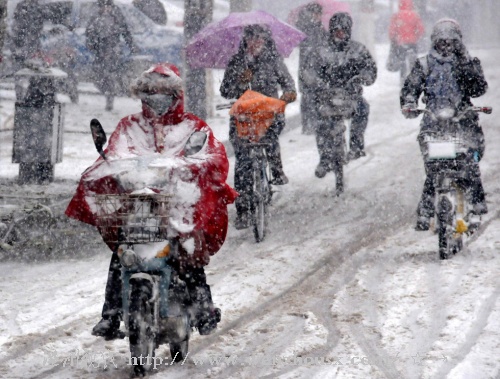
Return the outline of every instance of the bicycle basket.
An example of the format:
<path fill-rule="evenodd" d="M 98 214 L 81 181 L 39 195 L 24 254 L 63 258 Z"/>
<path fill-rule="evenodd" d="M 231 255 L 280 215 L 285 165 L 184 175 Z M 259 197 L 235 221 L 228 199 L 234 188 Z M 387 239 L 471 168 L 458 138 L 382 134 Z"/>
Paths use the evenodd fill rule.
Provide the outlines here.
<path fill-rule="evenodd" d="M 248 90 L 231 106 L 230 114 L 235 120 L 236 131 L 239 138 L 245 139 L 251 142 L 258 142 L 266 133 L 269 128 L 275 120 L 276 115 L 284 113 L 286 104 L 284 101 L 263 95 L 254 91 Z"/>
<path fill-rule="evenodd" d="M 138 243 L 159 242 L 167 239 L 167 234 L 169 211 L 169 204 L 170 195 L 160 194 L 103 194 L 94 197 L 97 210 L 96 214 L 97 224 L 105 242 L 112 243 Z"/>
<path fill-rule="evenodd" d="M 444 135 L 434 134 L 426 134 L 424 137 L 424 141 L 426 145 L 426 159 L 429 160 L 452 159 L 456 159 L 458 154 L 467 152 L 467 147 L 466 140 L 459 134 L 448 134 Z"/>
<path fill-rule="evenodd" d="M 257 142 L 266 135 L 267 131 L 272 124 L 275 116 L 274 113 L 267 113 L 263 113 L 245 114 L 240 115 L 235 118 L 236 131 L 239 138 L 246 139 L 252 142 Z"/>

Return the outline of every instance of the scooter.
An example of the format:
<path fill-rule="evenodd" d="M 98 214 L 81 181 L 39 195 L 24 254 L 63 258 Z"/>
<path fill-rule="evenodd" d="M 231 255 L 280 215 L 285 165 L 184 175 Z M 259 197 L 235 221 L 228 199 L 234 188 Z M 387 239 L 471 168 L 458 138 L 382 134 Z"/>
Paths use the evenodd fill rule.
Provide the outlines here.
<path fill-rule="evenodd" d="M 437 114 L 425 109 L 415 109 L 415 111 L 429 115 L 433 121 L 438 123 L 438 132 L 425 132 L 420 137 L 424 143 L 424 159 L 432 171 L 437 173 L 435 183 L 436 193 L 435 202 L 436 228 L 439 239 L 439 257 L 443 260 L 449 258 L 463 249 L 465 239 L 478 229 L 481 220 L 479 215 L 472 214 L 471 195 L 467 184 L 469 180 L 469 166 L 477 164 L 471 151 L 470 146 L 465 136 L 459 130 L 459 121 L 471 112 L 490 114 L 492 111 L 492 107 L 470 107 L 460 112 L 453 109 L 443 109 Z"/>
<path fill-rule="evenodd" d="M 170 262 L 176 258 L 179 251 L 179 241 L 169 235 L 168 222 L 171 194 L 158 193 L 147 187 L 130 193 L 94 195 L 98 226 L 105 242 L 120 245 L 117 252 L 122 266 L 122 297 L 123 319 L 129 339 L 131 356 L 130 360 L 135 376 L 144 376 L 146 372 L 157 365 L 155 350 L 162 344 L 169 344 L 172 362 L 184 361 L 188 355 L 189 339 L 193 328 L 197 321 L 190 296 L 185 283 L 180 278 Z M 94 118 L 91 122 L 91 131 L 97 151 L 106 161 L 106 156 L 103 150 L 107 137 L 99 121 Z"/>

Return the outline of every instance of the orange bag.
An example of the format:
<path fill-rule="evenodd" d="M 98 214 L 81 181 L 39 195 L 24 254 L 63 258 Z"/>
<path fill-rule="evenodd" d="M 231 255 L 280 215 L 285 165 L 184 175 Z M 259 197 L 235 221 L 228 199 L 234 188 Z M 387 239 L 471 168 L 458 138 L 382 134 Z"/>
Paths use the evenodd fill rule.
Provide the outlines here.
<path fill-rule="evenodd" d="M 286 102 L 278 99 L 266 96 L 252 90 L 248 90 L 232 105 L 229 114 L 235 118 L 236 129 L 238 137 L 254 142 L 258 142 L 266 133 L 268 129 L 275 120 L 276 115 L 283 114 L 285 110 Z"/>

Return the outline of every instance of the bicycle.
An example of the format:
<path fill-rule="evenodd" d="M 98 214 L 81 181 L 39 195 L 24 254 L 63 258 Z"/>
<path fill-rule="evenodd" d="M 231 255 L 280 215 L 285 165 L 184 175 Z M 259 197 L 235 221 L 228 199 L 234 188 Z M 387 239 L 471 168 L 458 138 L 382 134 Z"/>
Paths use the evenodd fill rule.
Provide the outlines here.
<path fill-rule="evenodd" d="M 264 240 L 268 230 L 269 214 L 269 207 L 272 197 L 272 189 L 270 181 L 270 171 L 266 149 L 269 144 L 263 141 L 268 130 L 275 121 L 277 116 L 283 114 L 286 103 L 281 100 L 265 96 L 255 91 L 247 90 L 231 107 L 230 114 L 234 121 L 237 136 L 241 142 L 249 152 L 249 156 L 252 163 L 251 169 L 253 182 L 250 197 L 250 203 L 251 221 L 256 242 L 261 242 Z"/>
<path fill-rule="evenodd" d="M 344 191 L 344 167 L 348 162 L 348 158 L 350 150 L 351 128 L 351 121 L 355 111 L 355 102 L 345 90 L 339 89 L 335 89 L 331 94 L 329 101 L 326 105 L 320 108 L 320 112 L 321 116 L 328 120 L 329 128 L 326 132 L 325 138 L 333 145 L 331 147 L 329 167 L 334 173 L 336 178 L 336 196 L 340 196 Z"/>
<path fill-rule="evenodd" d="M 418 137 L 423 141 L 424 151 L 424 159 L 429 170 L 436 173 L 435 187 L 437 194 L 435 198 L 435 211 L 436 226 L 439 242 L 439 256 L 442 261 L 463 250 L 464 237 L 470 235 L 476 231 L 479 226 L 481 220 L 479 216 L 472 213 L 471 198 L 469 187 L 470 170 L 472 165 L 477 164 L 473 153 L 471 154 L 470 143 L 458 129 L 459 121 L 470 112 L 489 114 L 493 111 L 491 107 L 469 107 L 457 114 L 455 110 L 451 109 L 443 110 L 440 114 L 436 114 L 426 109 L 413 109 L 417 112 L 427 114 L 439 125 L 438 132 L 424 132 Z"/>

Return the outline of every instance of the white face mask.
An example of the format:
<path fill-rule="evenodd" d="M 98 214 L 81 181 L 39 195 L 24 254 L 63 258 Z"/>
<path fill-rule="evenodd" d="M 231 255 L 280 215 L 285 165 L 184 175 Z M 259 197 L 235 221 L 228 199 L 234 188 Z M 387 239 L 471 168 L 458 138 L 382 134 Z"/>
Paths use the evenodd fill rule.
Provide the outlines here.
<path fill-rule="evenodd" d="M 142 101 L 152 109 L 155 113 L 158 116 L 162 115 L 167 112 L 172 105 L 173 105 L 176 100 L 176 96 L 169 94 L 142 94 L 140 97 Z"/>

